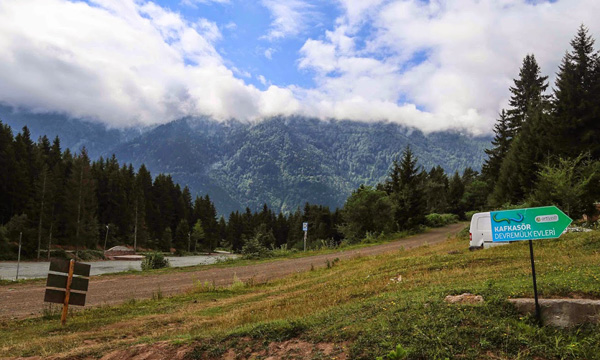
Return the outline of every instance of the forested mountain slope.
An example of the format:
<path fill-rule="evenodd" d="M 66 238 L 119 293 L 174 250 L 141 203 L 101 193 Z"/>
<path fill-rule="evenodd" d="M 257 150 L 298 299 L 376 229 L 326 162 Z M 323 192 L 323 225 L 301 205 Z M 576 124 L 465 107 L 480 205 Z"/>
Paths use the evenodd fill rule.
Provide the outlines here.
<path fill-rule="evenodd" d="M 144 163 L 152 173 L 169 173 L 181 186 L 188 185 L 194 195 L 210 194 L 221 214 L 249 207 L 254 210 L 266 203 L 275 210 L 291 211 L 307 202 L 335 207 L 341 206 L 350 193 L 361 184 L 376 184 L 384 179 L 393 161 L 409 144 L 426 170 L 438 164 L 449 173 L 469 166 L 479 171 L 485 157 L 484 149 L 489 146 L 490 138 L 475 138 L 458 133 L 442 132 L 425 135 L 421 132 L 391 123 L 368 123 L 348 121 L 326 121 L 302 117 L 276 117 L 253 123 L 244 123 L 234 120 L 219 122 L 206 118 L 190 118 L 178 120 L 155 128 L 119 130 L 106 128 L 99 124 L 70 118 L 60 114 L 41 114 L 16 110 L 0 105 L 0 119 L 17 131 L 28 125 L 33 139 L 46 134 L 50 139 L 60 136 L 62 147 L 77 152 L 85 145 L 91 159 L 110 156 L 114 153 L 120 161 L 133 163 L 136 167 Z"/>
<path fill-rule="evenodd" d="M 221 214 L 247 207 L 255 210 L 265 203 L 276 210 L 291 211 L 307 202 L 335 207 L 341 206 L 350 193 L 361 184 L 375 184 L 384 180 L 393 161 L 409 144 L 419 159 L 419 163 L 427 169 L 439 164 L 449 173 L 469 166 L 479 170 L 485 155 L 483 149 L 489 145 L 490 138 L 475 138 L 455 133 L 435 133 L 427 135 L 395 124 L 340 121 L 328 121 L 299 117 L 276 117 L 252 124 L 232 121 L 221 123 L 204 118 L 182 119 L 159 127 L 112 149 L 119 159 L 137 165 L 144 163 L 153 172 L 171 173 L 176 182 L 188 185 L 193 193 L 209 193 Z"/>

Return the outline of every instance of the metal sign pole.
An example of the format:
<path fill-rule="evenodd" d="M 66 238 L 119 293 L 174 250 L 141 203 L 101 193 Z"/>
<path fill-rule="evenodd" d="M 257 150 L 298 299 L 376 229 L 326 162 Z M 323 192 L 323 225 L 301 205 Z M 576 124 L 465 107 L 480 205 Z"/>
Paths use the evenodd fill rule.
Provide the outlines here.
<path fill-rule="evenodd" d="M 304 250 L 306 253 L 307 239 L 307 231 L 304 231 Z"/>
<path fill-rule="evenodd" d="M 21 255 L 22 239 L 22 233 L 21 231 L 19 238 L 18 258 L 16 277 L 16 280 L 14 281 L 18 281 L 19 276 L 20 260 Z"/>
<path fill-rule="evenodd" d="M 538 298 L 535 267 L 534 258 L 533 245 L 533 241 L 529 240 L 530 255 L 531 261 L 532 271 L 533 283 L 534 293 L 535 303 L 536 319 L 539 325 L 540 323 L 541 325 L 541 311 Z"/>

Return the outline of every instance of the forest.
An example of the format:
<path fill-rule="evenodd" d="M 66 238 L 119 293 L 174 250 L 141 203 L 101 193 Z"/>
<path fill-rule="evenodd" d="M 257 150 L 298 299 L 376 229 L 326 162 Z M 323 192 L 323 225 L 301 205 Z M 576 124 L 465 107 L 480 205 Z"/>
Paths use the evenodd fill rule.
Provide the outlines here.
<path fill-rule="evenodd" d="M 159 174 L 154 177 L 143 164 L 137 170 L 130 164 L 121 164 L 115 156 L 91 161 L 84 147 L 79 153 L 63 150 L 58 137 L 51 141 L 44 135 L 34 142 L 26 126 L 16 136 L 8 125 L 0 124 L 0 259 L 15 259 L 17 239 L 22 235 L 23 253 L 26 258 L 46 258 L 51 248 L 76 249 L 104 249 L 118 244 L 132 246 L 139 250 L 153 250 L 185 252 L 212 251 L 218 247 L 240 252 L 262 252 L 277 248 L 300 249 L 302 245 L 302 222 L 308 222 L 311 243 L 336 246 L 342 242 L 357 243 L 367 237 L 388 235 L 403 231 L 418 231 L 426 226 L 439 225 L 443 213 L 467 220 L 469 212 L 519 206 L 557 205 L 575 219 L 596 214 L 596 203 L 600 198 L 600 56 L 594 49 L 594 40 L 582 24 L 570 45 L 557 72 L 556 82 L 549 92 L 548 76 L 544 76 L 533 54 L 526 56 L 510 91 L 509 107 L 501 112 L 494 128 L 494 137 L 481 173 L 469 168 L 460 173 L 446 174 L 440 166 L 424 169 L 409 147 L 392 163 L 386 180 L 374 186 L 362 185 L 351 194 L 341 209 L 331 210 L 328 206 L 308 204 L 288 213 L 277 213 L 265 205 L 258 211 L 236 211 L 220 217 L 209 195 L 193 198 L 188 187 L 176 184 L 170 175 Z"/>

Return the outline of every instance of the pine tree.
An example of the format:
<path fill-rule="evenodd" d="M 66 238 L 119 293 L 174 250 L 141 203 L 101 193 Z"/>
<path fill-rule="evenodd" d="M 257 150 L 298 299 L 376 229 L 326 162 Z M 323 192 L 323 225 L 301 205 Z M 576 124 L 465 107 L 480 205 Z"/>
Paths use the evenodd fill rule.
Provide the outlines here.
<path fill-rule="evenodd" d="M 598 65 L 600 61 L 598 55 L 594 50 L 594 40 L 588 33 L 588 29 L 582 25 L 579 29 L 577 34 L 571 42 L 572 51 L 565 54 L 561 63 L 557 77 L 553 102 L 553 114 L 551 127 L 553 131 L 552 141 L 555 155 L 576 156 L 581 153 L 589 151 L 594 158 L 600 158 L 600 121 L 598 89 L 599 75 Z"/>
<path fill-rule="evenodd" d="M 173 247 L 180 251 L 184 251 L 184 250 L 189 252 L 191 248 L 191 233 L 189 225 L 186 219 L 181 219 L 176 229 L 175 234 L 173 241 Z"/>
<path fill-rule="evenodd" d="M 67 195 L 68 203 L 68 229 L 71 240 L 71 244 L 80 247 L 86 246 L 92 248 L 97 246 L 99 239 L 97 216 L 97 198 L 95 190 L 95 181 L 91 175 L 91 171 L 90 160 L 84 147 L 81 152 L 73 161 L 73 168 L 68 181 Z"/>
<path fill-rule="evenodd" d="M 192 230 L 191 236 L 193 243 L 193 251 L 196 252 L 198 247 L 198 243 L 202 244 L 205 237 L 204 229 L 203 229 L 201 220 L 197 220 Z M 223 221 L 224 222 L 224 218 L 221 218 Z"/>
<path fill-rule="evenodd" d="M 502 163 L 510 147 L 512 137 L 508 118 L 505 110 L 502 110 L 495 126 L 494 129 L 495 136 L 492 142 L 493 147 L 484 151 L 488 155 L 488 159 L 486 159 L 482 168 L 482 172 L 483 176 L 489 184 L 493 186 L 498 177 Z"/>
<path fill-rule="evenodd" d="M 449 181 L 448 196 L 448 208 L 451 213 L 456 214 L 460 217 L 464 217 L 464 211 L 465 211 L 462 200 L 465 190 L 465 186 L 462 179 L 457 170 Z"/>
<path fill-rule="evenodd" d="M 16 174 L 18 164 L 15 156 L 14 141 L 12 130 L 9 126 L 4 124 L 0 120 L 0 170 L 0 197 L 3 201 L 0 201 L 0 225 L 7 223 L 9 221 L 13 214 L 16 214 L 16 203 L 17 199 L 14 196 L 17 185 L 15 174 Z"/>
<path fill-rule="evenodd" d="M 160 243 L 159 246 L 162 251 L 169 252 L 171 251 L 172 243 L 172 232 L 171 228 L 167 227 L 168 228 L 165 228 L 161 237 Z"/>
<path fill-rule="evenodd" d="M 501 166 L 497 181 L 490 199 L 490 205 L 497 206 L 508 203 L 517 204 L 523 201 L 526 196 L 534 186 L 536 181 L 540 163 L 544 161 L 550 152 L 552 144 L 550 133 L 551 129 L 547 104 L 543 104 L 529 111 L 528 121 L 524 123 L 520 133 L 513 142 Z"/>
<path fill-rule="evenodd" d="M 385 187 L 395 207 L 395 220 L 398 229 L 412 229 L 423 223 L 425 219 L 426 207 L 424 191 L 424 182 L 426 178 L 426 174 L 419 169 L 417 165 L 417 160 L 409 146 L 406 147 L 400 162 L 394 162 L 390 175 L 390 179 L 386 183 Z"/>
<path fill-rule="evenodd" d="M 18 214 L 28 212 L 29 208 L 32 204 L 34 193 L 34 180 L 36 175 L 34 142 L 31 139 L 29 129 L 25 126 L 19 134 L 15 137 L 14 146 L 14 150 L 16 165 L 15 172 L 11 175 L 14 179 L 16 187 L 13 190 L 12 196 L 14 203 L 13 213 Z"/>
<path fill-rule="evenodd" d="M 518 79 L 514 79 L 514 86 L 510 87 L 511 97 L 509 101 L 510 108 L 506 114 L 509 121 L 508 127 L 510 135 L 509 139 L 516 138 L 532 107 L 536 107 L 544 102 L 548 101 L 548 97 L 544 93 L 548 87 L 547 76 L 541 76 L 541 70 L 533 54 L 527 54 L 523 61 L 523 64 L 520 70 Z"/>

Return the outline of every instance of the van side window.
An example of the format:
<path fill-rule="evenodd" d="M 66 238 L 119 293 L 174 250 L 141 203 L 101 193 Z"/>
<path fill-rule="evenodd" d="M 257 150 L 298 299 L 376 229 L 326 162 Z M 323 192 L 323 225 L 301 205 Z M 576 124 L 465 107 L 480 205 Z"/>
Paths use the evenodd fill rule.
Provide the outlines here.
<path fill-rule="evenodd" d="M 488 217 L 477 218 L 477 230 L 484 231 L 491 231 L 491 219 Z"/>

